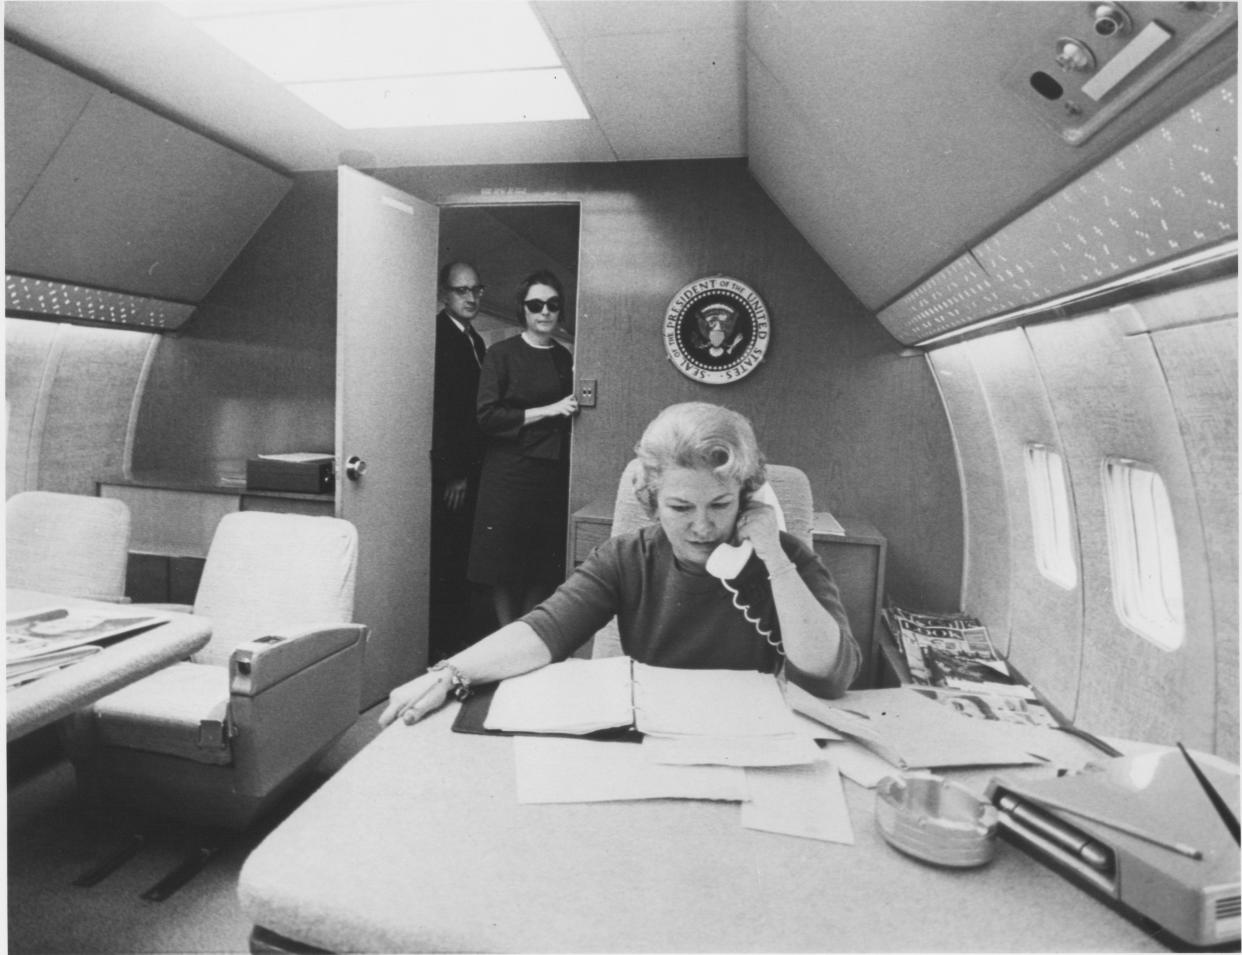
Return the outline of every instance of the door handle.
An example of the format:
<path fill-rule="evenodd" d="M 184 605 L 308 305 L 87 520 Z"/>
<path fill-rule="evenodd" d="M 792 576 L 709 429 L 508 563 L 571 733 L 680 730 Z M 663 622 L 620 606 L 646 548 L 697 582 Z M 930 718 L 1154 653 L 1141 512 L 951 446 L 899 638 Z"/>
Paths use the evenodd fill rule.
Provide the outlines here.
<path fill-rule="evenodd" d="M 359 481 L 367 468 L 366 462 L 358 456 L 354 455 L 348 458 L 345 465 L 345 469 L 346 477 L 352 481 Z"/>

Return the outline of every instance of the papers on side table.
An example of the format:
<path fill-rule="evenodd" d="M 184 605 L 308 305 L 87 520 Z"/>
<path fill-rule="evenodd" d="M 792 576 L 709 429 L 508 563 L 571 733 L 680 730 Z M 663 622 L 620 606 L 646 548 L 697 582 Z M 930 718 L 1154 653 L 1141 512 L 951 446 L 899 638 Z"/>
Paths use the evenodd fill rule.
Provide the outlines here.
<path fill-rule="evenodd" d="M 99 652 L 103 642 L 152 628 L 169 619 L 163 614 L 130 609 L 118 604 L 116 609 L 49 607 L 10 615 L 6 619 L 6 685 L 12 687 L 26 683 L 78 662 Z"/>

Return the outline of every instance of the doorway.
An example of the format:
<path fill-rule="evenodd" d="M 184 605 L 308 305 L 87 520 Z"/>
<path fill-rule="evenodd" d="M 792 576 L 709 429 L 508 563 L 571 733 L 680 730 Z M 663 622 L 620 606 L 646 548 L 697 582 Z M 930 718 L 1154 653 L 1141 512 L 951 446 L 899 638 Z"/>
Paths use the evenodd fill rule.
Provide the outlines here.
<path fill-rule="evenodd" d="M 552 337 L 572 355 L 575 349 L 579 254 L 580 207 L 577 203 L 519 204 L 455 205 L 440 207 L 439 266 L 460 260 L 472 264 L 486 289 L 473 325 L 489 350 L 503 340 L 519 335 L 525 328 L 525 315 L 518 297 L 519 284 L 531 273 L 545 269 L 558 277 L 564 292 L 559 327 Z M 497 625 L 490 588 L 469 585 L 469 630 L 477 637 L 491 631 Z M 561 578 L 572 564 L 569 547 L 569 496 L 567 491 L 561 504 L 565 525 Z M 573 433 L 571 428 L 570 447 L 565 450 L 572 460 Z"/>
<path fill-rule="evenodd" d="M 528 205 L 524 204 L 449 206 L 440 208 L 439 264 L 460 260 L 473 264 L 487 288 L 474 326 L 488 345 L 521 332 L 523 326 L 515 296 L 520 280 L 538 269 L 548 269 L 558 276 L 565 289 L 565 301 L 557 340 L 573 353 L 576 322 L 579 246 L 580 206 L 575 203 Z"/>

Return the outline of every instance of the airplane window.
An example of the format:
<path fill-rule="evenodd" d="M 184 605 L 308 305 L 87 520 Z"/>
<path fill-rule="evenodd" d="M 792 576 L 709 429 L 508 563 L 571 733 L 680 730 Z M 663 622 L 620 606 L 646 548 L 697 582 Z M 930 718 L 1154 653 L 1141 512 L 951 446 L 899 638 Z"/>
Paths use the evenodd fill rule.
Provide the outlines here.
<path fill-rule="evenodd" d="M 1122 623 L 1165 650 L 1177 649 L 1184 640 L 1184 618 L 1180 562 L 1171 508 L 1165 485 L 1159 474 L 1149 467 L 1128 459 L 1110 458 L 1103 463 L 1110 558 L 1115 606 Z"/>
<path fill-rule="evenodd" d="M 1045 446 L 1033 444 L 1026 447 L 1026 473 L 1033 528 L 1035 554 L 1037 566 L 1043 576 L 1065 589 L 1074 589 L 1078 579 L 1073 531 L 1071 524 L 1067 482 L 1062 458 L 1057 452 Z"/>

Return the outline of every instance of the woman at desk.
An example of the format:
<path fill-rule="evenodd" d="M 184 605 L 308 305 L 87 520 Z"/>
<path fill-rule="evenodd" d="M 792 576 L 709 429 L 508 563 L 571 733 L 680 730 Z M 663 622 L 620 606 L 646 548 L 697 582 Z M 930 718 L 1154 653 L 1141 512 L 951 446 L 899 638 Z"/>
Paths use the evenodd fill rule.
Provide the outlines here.
<path fill-rule="evenodd" d="M 825 698 L 842 695 L 854 677 L 860 657 L 834 582 L 816 555 L 799 540 L 779 530 L 775 509 L 754 497 L 765 481 L 763 458 L 748 420 L 738 413 L 707 403 L 686 403 L 668 407 L 649 424 L 635 450 L 642 469 L 636 496 L 659 523 L 604 541 L 556 592 L 528 613 L 391 692 L 380 725 L 400 719 L 410 724 L 444 704 L 451 692 L 463 698 L 471 686 L 505 679 L 569 657 L 615 614 L 624 653 L 652 666 L 780 671 L 808 691 Z M 709 559 L 720 544 L 748 542 L 753 552 L 741 571 L 726 583 L 708 573 Z"/>

